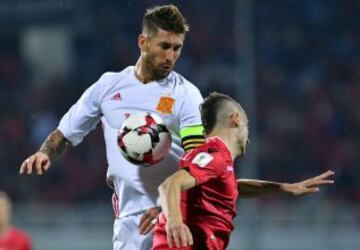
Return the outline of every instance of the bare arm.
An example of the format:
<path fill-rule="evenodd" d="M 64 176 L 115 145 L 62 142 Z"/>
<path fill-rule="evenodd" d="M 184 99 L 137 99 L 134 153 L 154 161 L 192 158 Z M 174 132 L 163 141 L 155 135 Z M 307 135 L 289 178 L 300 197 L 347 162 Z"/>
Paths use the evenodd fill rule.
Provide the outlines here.
<path fill-rule="evenodd" d="M 64 136 L 60 130 L 56 129 L 51 133 L 49 135 L 45 141 L 43 143 L 40 148 L 38 152 L 41 152 L 48 155 L 50 159 L 51 160 L 52 160 L 64 154 L 71 144 L 70 143 Z"/>
<path fill-rule="evenodd" d="M 241 198 L 250 198 L 268 195 L 271 194 L 279 194 L 284 192 L 283 187 L 284 184 L 275 182 L 265 181 L 253 179 L 239 179 L 237 180 L 238 186 L 238 190 Z"/>
<path fill-rule="evenodd" d="M 334 181 L 328 178 L 334 175 L 334 171 L 328 171 L 320 175 L 300 182 L 294 183 L 282 183 L 266 181 L 249 179 L 238 179 L 238 190 L 240 194 L 240 197 L 249 198 L 264 196 L 268 195 L 283 194 L 287 193 L 292 194 L 296 196 L 308 194 L 318 192 L 321 185 L 325 185 L 334 183 Z"/>
<path fill-rule="evenodd" d="M 166 227 L 168 243 L 171 248 L 174 240 L 176 247 L 192 245 L 193 241 L 192 236 L 189 229 L 183 222 L 182 218 L 180 205 L 181 191 L 188 190 L 196 185 L 196 181 L 194 177 L 185 170 L 180 170 L 176 172 L 176 173 L 169 177 L 159 186 L 160 200 L 163 211 L 167 219 L 167 223 Z"/>
<path fill-rule="evenodd" d="M 51 133 L 43 143 L 40 148 L 37 152 L 26 159 L 22 164 L 20 168 L 20 174 L 25 174 L 23 173 L 31 174 L 34 167 L 36 170 L 37 174 L 41 175 L 44 172 L 48 170 L 54 160 L 64 154 L 67 148 L 71 145 L 69 141 L 63 135 L 60 130 L 56 129 Z"/>

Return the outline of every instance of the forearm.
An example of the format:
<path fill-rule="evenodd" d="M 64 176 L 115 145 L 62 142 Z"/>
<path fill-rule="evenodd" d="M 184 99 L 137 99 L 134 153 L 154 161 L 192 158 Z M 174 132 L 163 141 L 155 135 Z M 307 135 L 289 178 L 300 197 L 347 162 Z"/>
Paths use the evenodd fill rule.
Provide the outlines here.
<path fill-rule="evenodd" d="M 60 130 L 56 129 L 51 133 L 49 135 L 45 141 L 43 143 L 38 151 L 44 153 L 48 155 L 51 161 L 60 156 L 69 148 L 71 144 L 70 143 L 64 136 Z"/>
<path fill-rule="evenodd" d="M 291 193 L 291 191 L 289 188 L 289 184 L 285 183 L 274 182 L 258 180 L 248 179 L 239 179 L 237 180 L 238 184 L 238 189 L 240 197 L 249 198 L 258 197 L 262 196 L 278 194 Z"/>
<path fill-rule="evenodd" d="M 167 219 L 170 218 L 182 221 L 181 209 L 180 207 L 181 191 L 181 187 L 176 182 L 172 182 L 169 178 L 167 180 L 160 185 L 159 190 L 161 207 Z"/>

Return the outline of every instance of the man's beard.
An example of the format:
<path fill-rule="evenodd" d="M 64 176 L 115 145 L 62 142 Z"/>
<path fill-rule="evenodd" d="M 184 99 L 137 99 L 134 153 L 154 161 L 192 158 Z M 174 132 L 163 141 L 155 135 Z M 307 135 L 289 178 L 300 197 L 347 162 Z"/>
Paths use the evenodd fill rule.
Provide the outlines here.
<path fill-rule="evenodd" d="M 144 61 L 144 66 L 146 70 L 146 74 L 148 74 L 152 80 L 156 80 L 155 81 L 163 79 L 167 77 L 171 71 L 162 70 L 158 68 L 157 69 L 153 63 L 154 59 L 154 56 L 150 55 L 149 55 L 145 57 L 144 56 L 143 63 Z"/>

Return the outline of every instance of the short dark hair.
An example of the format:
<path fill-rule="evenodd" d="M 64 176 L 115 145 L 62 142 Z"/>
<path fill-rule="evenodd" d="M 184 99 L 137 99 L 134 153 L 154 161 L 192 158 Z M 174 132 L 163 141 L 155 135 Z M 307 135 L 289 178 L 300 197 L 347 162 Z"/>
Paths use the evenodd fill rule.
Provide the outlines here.
<path fill-rule="evenodd" d="M 241 107 L 239 103 L 234 100 L 234 99 L 227 95 L 216 92 L 212 92 L 209 96 L 205 98 L 203 103 L 200 106 L 201 118 L 204 129 L 205 134 L 209 134 L 215 127 L 217 123 L 217 119 L 218 115 L 224 107 L 225 104 L 229 102 L 233 103 L 236 106 L 243 112 L 244 112 L 243 108 Z"/>
<path fill-rule="evenodd" d="M 142 27 L 144 32 L 148 33 L 150 36 L 155 34 L 159 28 L 164 30 L 173 32 L 179 34 L 183 34 L 189 31 L 189 26 L 186 20 L 176 6 L 172 4 L 168 5 L 157 6 L 147 9 L 145 14 L 144 14 Z"/>

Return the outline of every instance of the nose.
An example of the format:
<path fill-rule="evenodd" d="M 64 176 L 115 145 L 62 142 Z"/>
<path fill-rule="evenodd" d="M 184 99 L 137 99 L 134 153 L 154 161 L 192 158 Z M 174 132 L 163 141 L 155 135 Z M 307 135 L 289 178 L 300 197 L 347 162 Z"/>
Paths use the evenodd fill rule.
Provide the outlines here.
<path fill-rule="evenodd" d="M 172 49 L 168 49 L 170 50 L 167 50 L 166 56 L 166 60 L 172 62 L 176 59 L 176 52 Z"/>

